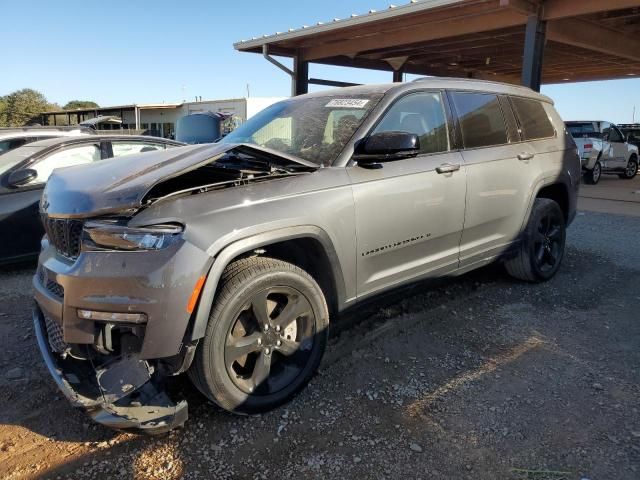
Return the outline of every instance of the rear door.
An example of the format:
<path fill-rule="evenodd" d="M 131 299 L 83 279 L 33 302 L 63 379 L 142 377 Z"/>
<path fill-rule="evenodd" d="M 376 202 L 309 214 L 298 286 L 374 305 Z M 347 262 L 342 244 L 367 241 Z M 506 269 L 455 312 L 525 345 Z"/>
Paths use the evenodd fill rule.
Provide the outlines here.
<path fill-rule="evenodd" d="M 513 127 L 513 113 L 506 102 L 500 102 L 496 94 L 476 92 L 451 92 L 450 96 L 458 119 L 464 148 L 462 152 L 467 173 L 467 188 L 465 221 L 460 248 L 460 267 L 464 268 L 491 259 L 505 251 L 518 236 L 527 210 L 533 181 L 538 177 L 539 168 L 533 146 L 520 140 L 520 135 Z"/>
<path fill-rule="evenodd" d="M 382 168 L 372 169 L 355 166 L 347 168 L 352 184 L 356 215 L 357 273 L 358 295 L 361 296 L 426 275 L 439 275 L 455 270 L 458 265 L 459 243 L 464 218 L 465 198 L 465 170 L 460 153 L 451 149 L 450 134 L 443 94 L 438 91 L 419 91 L 402 96 L 388 109 L 372 132 L 402 131 L 416 134 L 420 137 L 421 152 L 417 157 L 383 163 Z"/>

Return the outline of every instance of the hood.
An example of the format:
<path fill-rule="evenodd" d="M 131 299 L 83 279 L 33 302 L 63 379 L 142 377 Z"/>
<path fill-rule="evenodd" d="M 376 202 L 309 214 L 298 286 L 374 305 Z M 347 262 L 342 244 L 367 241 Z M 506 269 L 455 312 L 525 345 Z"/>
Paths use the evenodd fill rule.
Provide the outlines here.
<path fill-rule="evenodd" d="M 291 162 L 295 162 L 308 167 L 312 166 L 308 162 L 250 144 L 225 144 L 221 143 L 174 148 L 163 151 L 124 156 L 91 164 L 54 170 L 45 187 L 40 205 L 41 212 L 53 216 L 67 218 L 93 216 L 134 210 L 142 206 L 145 196 L 154 186 L 216 161 L 225 153 L 237 148 L 253 150 Z"/>

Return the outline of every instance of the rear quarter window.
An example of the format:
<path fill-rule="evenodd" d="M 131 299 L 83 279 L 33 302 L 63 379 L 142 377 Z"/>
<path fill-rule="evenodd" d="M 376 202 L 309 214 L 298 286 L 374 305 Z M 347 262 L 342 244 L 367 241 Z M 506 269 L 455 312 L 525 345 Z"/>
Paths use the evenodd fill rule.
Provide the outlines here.
<path fill-rule="evenodd" d="M 531 140 L 547 138 L 551 137 L 555 135 L 555 130 L 541 102 L 536 100 L 514 97 L 510 97 L 514 112 L 520 125 L 521 133 L 523 140 Z"/>
<path fill-rule="evenodd" d="M 466 149 L 507 144 L 508 140 L 504 119 L 497 95 L 485 93 L 452 92 L 451 95 L 459 121 L 464 145 Z"/>

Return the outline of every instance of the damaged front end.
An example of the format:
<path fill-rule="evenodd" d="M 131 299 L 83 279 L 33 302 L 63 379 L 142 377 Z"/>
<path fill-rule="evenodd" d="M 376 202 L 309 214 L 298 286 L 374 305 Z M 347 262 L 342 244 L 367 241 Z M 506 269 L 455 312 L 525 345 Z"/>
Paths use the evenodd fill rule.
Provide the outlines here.
<path fill-rule="evenodd" d="M 130 158 L 57 170 L 49 177 L 40 205 L 40 212 L 45 229 L 37 272 L 33 279 L 35 305 L 33 317 L 39 347 L 48 369 L 58 386 L 73 405 L 86 410 L 95 421 L 111 428 L 155 434 L 166 432 L 183 424 L 187 418 L 187 402 L 171 398 L 169 378 L 185 371 L 191 362 L 197 343 L 189 330 L 202 285 L 214 261 L 194 226 L 187 224 L 187 219 L 198 214 L 190 209 L 167 219 L 150 214 L 157 204 L 211 192 L 237 188 L 277 179 L 309 174 L 318 168 L 262 148 L 249 145 L 210 145 L 179 148 L 140 156 L 138 160 Z M 202 202 L 201 208 L 210 208 L 208 202 Z"/>
<path fill-rule="evenodd" d="M 184 424 L 188 416 L 187 402 L 183 400 L 175 402 L 170 398 L 166 390 L 166 379 L 151 363 L 132 354 L 123 354 L 116 356 L 101 354 L 96 350 L 83 345 L 70 346 L 64 342 L 60 326 L 53 320 L 45 317 L 41 309 L 36 305 L 33 311 L 33 319 L 38 345 L 48 370 L 59 388 L 74 407 L 86 410 L 95 422 L 117 430 L 142 432 L 149 434 L 161 434 Z"/>

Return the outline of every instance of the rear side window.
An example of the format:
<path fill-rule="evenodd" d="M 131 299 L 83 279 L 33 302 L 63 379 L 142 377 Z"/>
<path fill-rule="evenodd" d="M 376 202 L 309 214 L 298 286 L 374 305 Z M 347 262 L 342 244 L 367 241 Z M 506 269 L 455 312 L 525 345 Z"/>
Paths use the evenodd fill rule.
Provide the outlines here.
<path fill-rule="evenodd" d="M 555 130 L 541 102 L 534 100 L 515 97 L 511 97 L 513 108 L 520 124 L 521 132 L 523 140 L 532 140 L 546 138 L 554 136 Z"/>
<path fill-rule="evenodd" d="M 504 119 L 497 95 L 480 93 L 453 92 L 451 96 L 458 116 L 465 148 L 474 148 L 507 144 L 508 142 Z"/>

